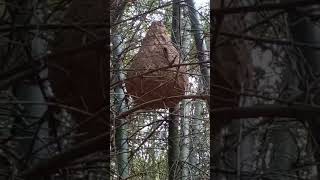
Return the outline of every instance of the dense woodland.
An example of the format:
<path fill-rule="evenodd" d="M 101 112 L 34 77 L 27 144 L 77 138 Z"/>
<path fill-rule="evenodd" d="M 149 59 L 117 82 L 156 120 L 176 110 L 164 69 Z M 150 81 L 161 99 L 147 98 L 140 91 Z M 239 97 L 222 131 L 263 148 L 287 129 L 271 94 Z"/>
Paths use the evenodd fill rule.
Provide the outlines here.
<path fill-rule="evenodd" d="M 158 180 L 198 180 L 203 179 L 226 180 L 318 180 L 320 175 L 319 92 L 320 52 L 320 2 L 313 0 L 213 0 L 209 1 L 183 0 L 90 0 L 0 0 L 0 179 L 72 179 L 107 180 L 111 179 Z"/>

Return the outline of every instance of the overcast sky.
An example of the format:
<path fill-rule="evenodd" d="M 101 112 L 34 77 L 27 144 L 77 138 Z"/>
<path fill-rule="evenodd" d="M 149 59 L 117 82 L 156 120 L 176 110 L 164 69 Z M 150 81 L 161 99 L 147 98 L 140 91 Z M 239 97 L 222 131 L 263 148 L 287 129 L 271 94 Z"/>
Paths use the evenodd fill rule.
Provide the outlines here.
<path fill-rule="evenodd" d="M 199 7 L 202 7 L 209 4 L 209 0 L 194 0 L 197 10 Z"/>

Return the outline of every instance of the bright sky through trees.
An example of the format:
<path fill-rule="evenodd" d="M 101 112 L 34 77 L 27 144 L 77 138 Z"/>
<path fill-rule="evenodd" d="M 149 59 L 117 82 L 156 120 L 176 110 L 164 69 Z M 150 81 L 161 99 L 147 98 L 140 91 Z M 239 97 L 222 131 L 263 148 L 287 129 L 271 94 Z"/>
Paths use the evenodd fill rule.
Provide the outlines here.
<path fill-rule="evenodd" d="M 210 5 L 209 4 L 209 0 L 194 0 L 196 8 L 198 9 L 202 7 Z"/>

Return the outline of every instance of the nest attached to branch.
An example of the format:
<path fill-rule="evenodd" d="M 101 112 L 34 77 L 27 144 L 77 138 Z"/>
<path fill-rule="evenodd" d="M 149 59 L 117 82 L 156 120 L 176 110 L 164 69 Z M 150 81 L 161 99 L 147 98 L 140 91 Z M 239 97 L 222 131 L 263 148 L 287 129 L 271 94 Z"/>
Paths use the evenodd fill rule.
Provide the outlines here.
<path fill-rule="evenodd" d="M 171 98 L 169 97 L 177 96 L 181 96 L 185 94 L 185 90 L 187 83 L 186 70 L 186 66 L 178 66 L 181 62 L 180 56 L 178 50 L 175 48 L 166 32 L 166 29 L 162 22 L 158 21 L 152 23 L 144 39 L 143 39 L 141 48 L 134 58 L 127 76 L 126 85 L 127 92 L 134 100 L 135 106 L 148 102 L 153 101 L 153 103 L 149 103 L 142 109 L 153 109 L 173 107 L 177 105 L 181 99 L 181 97 Z M 157 99 L 163 99 L 160 101 L 155 101 Z"/>

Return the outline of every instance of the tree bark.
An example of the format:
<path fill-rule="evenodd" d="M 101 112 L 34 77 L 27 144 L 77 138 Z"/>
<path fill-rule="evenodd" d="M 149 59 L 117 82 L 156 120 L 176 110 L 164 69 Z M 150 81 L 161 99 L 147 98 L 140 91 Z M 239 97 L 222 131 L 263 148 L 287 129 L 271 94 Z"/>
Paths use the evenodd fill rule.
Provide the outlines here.
<path fill-rule="evenodd" d="M 127 131 L 127 126 L 124 118 L 120 119 L 115 120 L 116 130 L 115 138 L 116 144 L 117 160 L 118 172 L 120 179 L 124 179 L 128 177 L 129 177 L 129 161 L 128 159 L 129 153 Z M 113 56 L 113 64 L 115 71 L 116 72 L 115 77 L 117 81 L 121 81 L 125 79 L 124 75 L 121 70 L 122 66 L 121 57 L 122 48 L 120 36 L 115 34 L 117 33 L 113 31 L 113 38 L 112 40 L 114 49 Z M 123 84 L 119 84 L 119 85 L 115 87 L 114 91 L 116 95 L 114 97 L 117 114 L 117 115 L 122 112 L 124 112 L 128 110 L 125 99 L 125 94 L 123 88 Z"/>
<path fill-rule="evenodd" d="M 179 179 L 180 173 L 180 161 L 179 157 L 180 153 L 179 141 L 179 117 L 175 114 L 178 114 L 180 109 L 178 104 L 177 106 L 173 108 L 169 108 L 169 120 L 168 125 L 169 123 L 168 132 L 168 169 L 169 175 L 168 179 L 171 180 Z M 173 2 L 172 21 L 172 33 L 171 35 L 172 43 L 179 46 L 181 41 L 180 34 L 180 22 L 181 18 L 180 11 L 180 3 L 178 0 L 174 0 Z"/>

